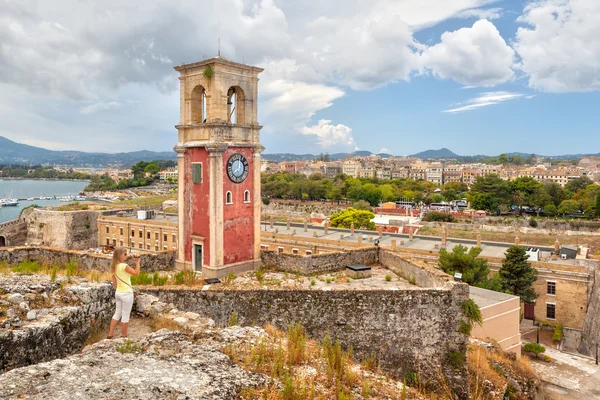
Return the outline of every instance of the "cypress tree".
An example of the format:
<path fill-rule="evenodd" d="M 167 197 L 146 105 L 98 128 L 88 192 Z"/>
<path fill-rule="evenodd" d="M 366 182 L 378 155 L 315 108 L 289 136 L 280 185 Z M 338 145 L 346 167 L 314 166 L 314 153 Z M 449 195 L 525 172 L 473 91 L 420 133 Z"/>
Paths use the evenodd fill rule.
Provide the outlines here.
<path fill-rule="evenodd" d="M 498 273 L 503 281 L 503 288 L 506 292 L 520 297 L 523 302 L 530 302 L 539 296 L 533 291 L 532 284 L 537 280 L 537 272 L 527 260 L 529 258 L 524 247 L 520 246 L 512 246 L 507 249 L 501 268 Z"/>
<path fill-rule="evenodd" d="M 596 199 L 595 210 L 595 216 L 598 218 L 600 218 L 600 191 L 597 195 Z"/>

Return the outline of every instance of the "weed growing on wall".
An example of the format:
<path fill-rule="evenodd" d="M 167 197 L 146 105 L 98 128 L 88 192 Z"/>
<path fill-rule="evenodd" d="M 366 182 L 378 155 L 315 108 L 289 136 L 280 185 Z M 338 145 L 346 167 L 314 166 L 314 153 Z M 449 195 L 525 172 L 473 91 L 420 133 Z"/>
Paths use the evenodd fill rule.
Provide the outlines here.
<path fill-rule="evenodd" d="M 480 325 L 483 323 L 481 312 L 478 305 L 471 299 L 469 299 L 459 304 L 467 321 L 462 320 L 458 330 L 462 333 L 466 335 L 470 335 L 473 327 L 476 323 Z"/>
<path fill-rule="evenodd" d="M 234 326 L 238 325 L 238 315 L 236 311 L 233 311 L 231 314 L 228 322 L 229 326 Z"/>
<path fill-rule="evenodd" d="M 123 354 L 134 353 L 141 353 L 142 351 L 141 347 L 136 343 L 135 343 L 128 339 L 127 339 L 121 344 L 117 344 L 115 347 L 116 350 Z"/>

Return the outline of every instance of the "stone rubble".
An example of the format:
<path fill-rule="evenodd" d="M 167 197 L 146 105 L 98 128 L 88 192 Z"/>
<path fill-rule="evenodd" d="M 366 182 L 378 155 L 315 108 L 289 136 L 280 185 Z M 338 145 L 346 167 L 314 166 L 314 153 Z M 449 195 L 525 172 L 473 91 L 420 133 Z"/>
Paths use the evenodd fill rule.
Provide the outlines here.
<path fill-rule="evenodd" d="M 152 399 L 234 399 L 242 388 L 260 386 L 271 382 L 269 377 L 247 371 L 234 364 L 228 357 L 219 351 L 221 344 L 212 339 L 207 339 L 194 344 L 188 335 L 163 329 L 127 346 L 125 340 L 105 340 L 85 348 L 81 353 L 65 358 L 13 370 L 0 376 L 0 398 L 16 398 L 65 400 L 74 398 L 99 400 L 121 398 Z M 244 337 L 242 327 L 229 328 L 228 337 Z"/>

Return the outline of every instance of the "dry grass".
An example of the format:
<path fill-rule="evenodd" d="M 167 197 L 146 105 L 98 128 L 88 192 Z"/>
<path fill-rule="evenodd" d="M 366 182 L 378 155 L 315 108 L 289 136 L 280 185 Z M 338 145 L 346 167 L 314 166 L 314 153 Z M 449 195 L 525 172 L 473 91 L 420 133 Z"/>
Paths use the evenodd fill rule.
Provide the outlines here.
<path fill-rule="evenodd" d="M 249 370 L 274 378 L 273 382 L 267 386 L 255 388 L 245 388 L 240 394 L 240 399 L 302 400 L 349 399 L 357 398 L 356 393 L 360 393 L 363 399 L 402 399 L 402 386 L 396 381 L 382 375 L 376 375 L 362 368 L 354 359 L 351 351 L 343 351 L 339 342 L 326 338 L 321 343 L 308 339 L 302 325 L 296 324 L 290 326 L 285 333 L 269 325 L 265 326 L 266 336 L 259 341 L 241 344 L 227 344 L 222 351 L 232 358 L 234 362 Z M 405 389 L 408 398 L 424 399 L 414 389 Z"/>
<path fill-rule="evenodd" d="M 171 319 L 161 315 L 159 315 L 150 319 L 148 325 L 151 329 L 153 333 L 161 329 L 165 329 L 173 331 L 181 331 L 183 330 L 182 326 L 177 323 Z"/>

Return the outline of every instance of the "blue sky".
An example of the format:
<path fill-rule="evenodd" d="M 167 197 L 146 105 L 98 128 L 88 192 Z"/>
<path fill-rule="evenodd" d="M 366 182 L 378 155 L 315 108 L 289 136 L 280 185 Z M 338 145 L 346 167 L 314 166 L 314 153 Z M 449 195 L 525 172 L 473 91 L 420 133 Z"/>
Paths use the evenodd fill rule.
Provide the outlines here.
<path fill-rule="evenodd" d="M 170 151 L 177 142 L 175 128 L 179 115 L 177 74 L 171 67 L 215 55 L 218 36 L 224 57 L 264 67 L 260 83 L 259 119 L 266 152 L 312 153 L 386 149 L 394 155 L 407 155 L 428 149 L 446 147 L 461 155 L 490 154 L 515 151 L 547 155 L 600 152 L 598 105 L 600 93 L 600 2 L 593 0 L 498 1 L 490 0 L 372 0 L 341 0 L 292 2 L 280 0 L 187 0 L 174 4 L 168 0 L 95 3 L 65 0 L 59 8 L 42 1 L 0 0 L 0 93 L 0 134 L 13 140 L 47 148 L 113 152 L 140 150 Z"/>

